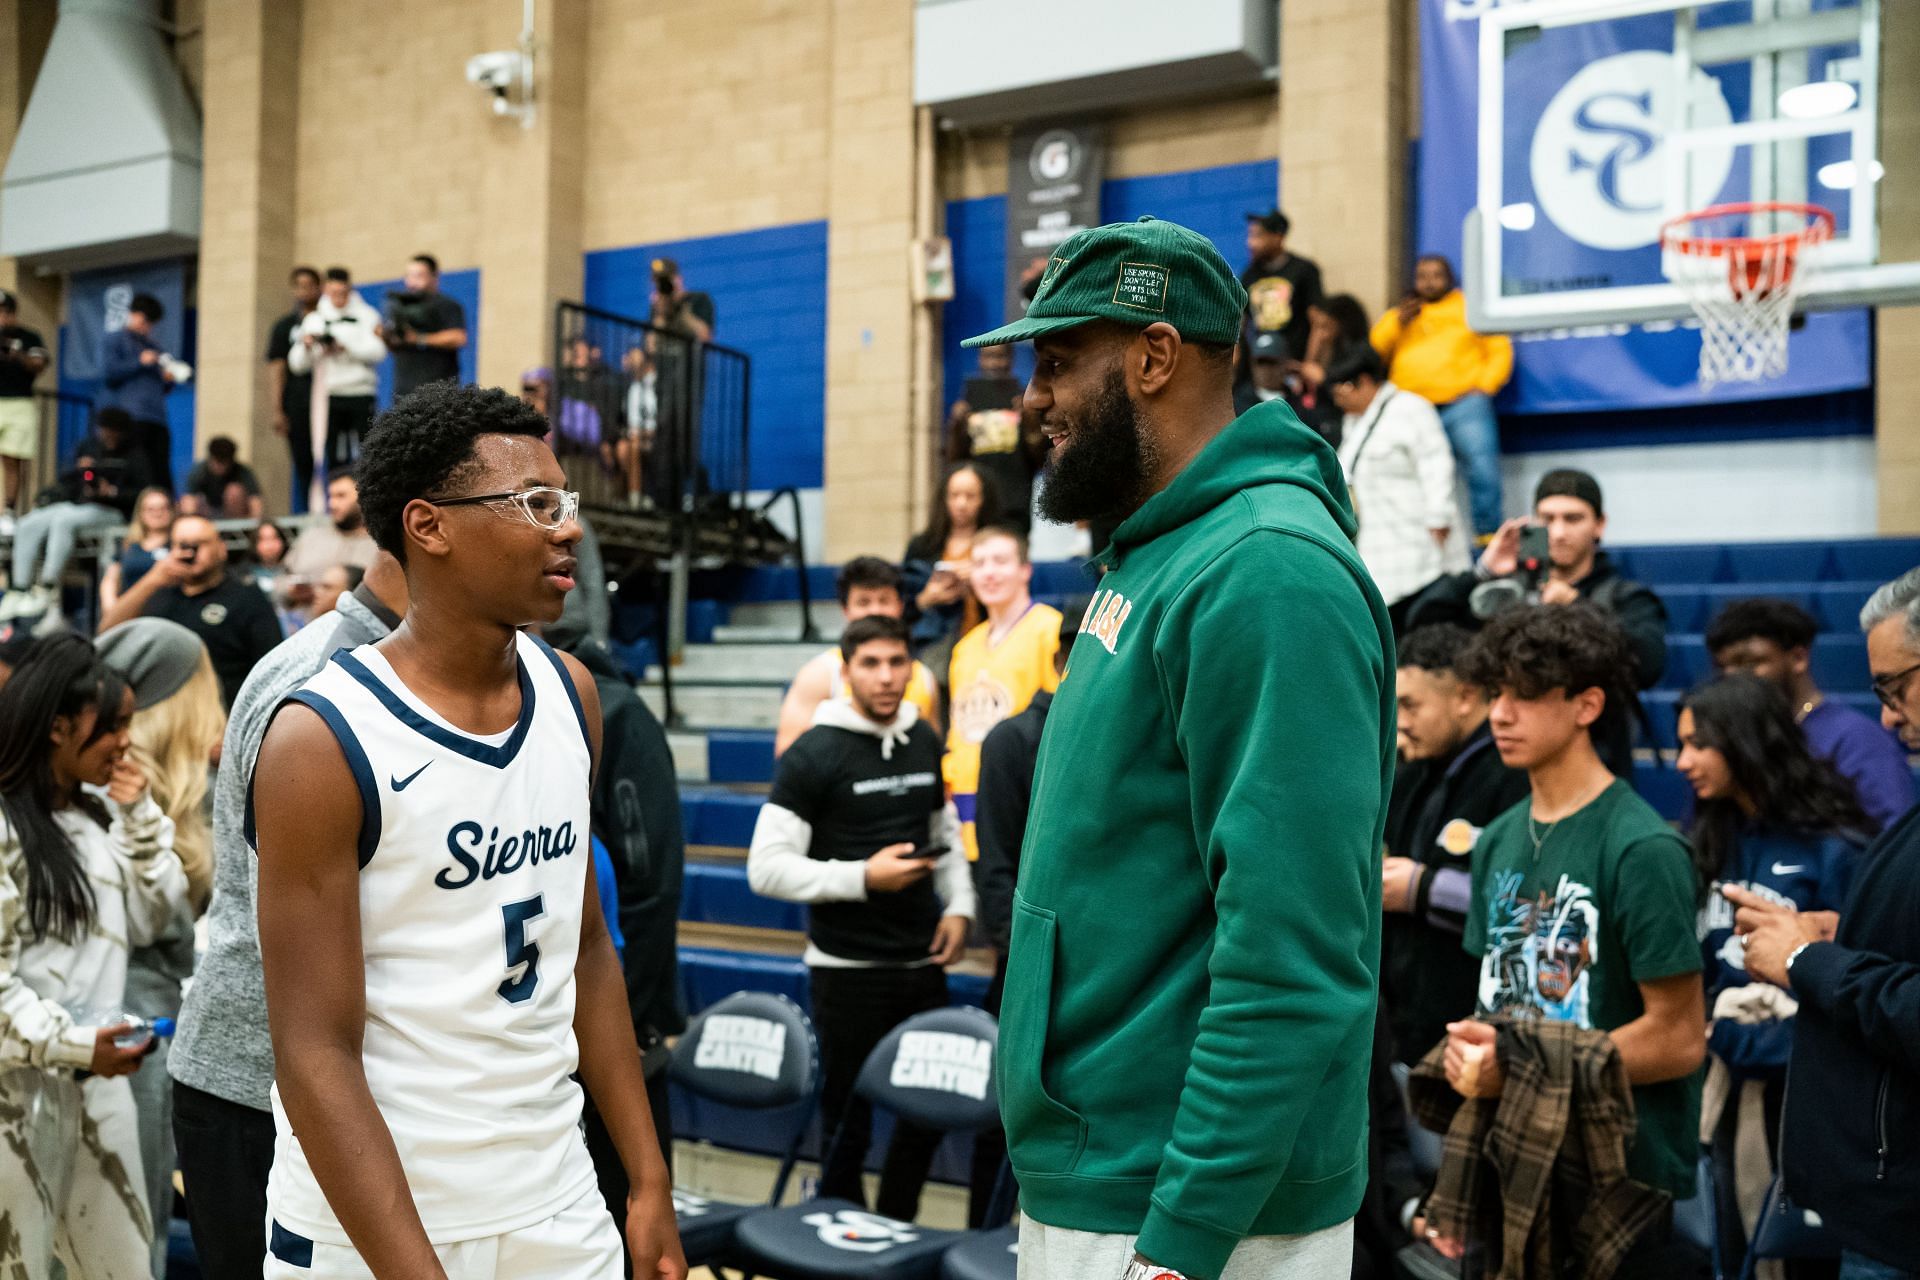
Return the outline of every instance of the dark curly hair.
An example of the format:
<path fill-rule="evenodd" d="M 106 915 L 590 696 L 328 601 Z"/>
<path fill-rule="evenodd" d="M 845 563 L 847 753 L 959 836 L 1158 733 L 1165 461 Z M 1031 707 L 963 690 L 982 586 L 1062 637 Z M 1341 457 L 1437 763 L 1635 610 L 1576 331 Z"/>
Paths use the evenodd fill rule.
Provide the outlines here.
<path fill-rule="evenodd" d="M 1769 598 L 1751 598 L 1731 602 L 1715 616 L 1705 632 L 1705 645 L 1709 654 L 1714 654 L 1731 645 L 1753 638 L 1768 640 L 1785 650 L 1812 646 L 1818 631 L 1818 623 L 1806 610 L 1788 601 Z"/>
<path fill-rule="evenodd" d="M 1618 623 L 1609 615 L 1586 603 L 1539 605 L 1508 610 L 1492 618 L 1457 660 L 1456 670 L 1461 678 L 1491 692 L 1506 691 L 1527 700 L 1561 689 L 1568 697 L 1596 687 L 1606 695 L 1608 712 L 1625 708 L 1634 698 L 1636 664 L 1631 647 Z"/>
<path fill-rule="evenodd" d="M 1456 670 L 1461 654 L 1473 640 L 1473 633 L 1458 625 L 1450 623 L 1436 623 L 1415 628 L 1400 639 L 1397 648 L 1397 666 L 1404 668 L 1414 668 L 1426 671 L 1451 673 Z"/>
<path fill-rule="evenodd" d="M 369 533 L 377 545 L 405 563 L 406 553 L 402 514 L 409 501 L 454 491 L 476 462 L 475 444 L 485 434 L 545 438 L 551 426 L 547 418 L 515 397 L 497 389 L 435 381 L 407 394 L 374 422 L 355 469 L 361 510 Z"/>
<path fill-rule="evenodd" d="M 1681 710 L 1692 712 L 1694 743 L 1722 753 L 1738 791 L 1753 808 L 1753 819 L 1766 826 L 1803 835 L 1852 834 L 1862 842 L 1878 828 L 1860 807 L 1854 787 L 1829 766 L 1813 757 L 1785 695 L 1772 683 L 1747 674 L 1722 676 L 1692 689 L 1681 702 Z M 1698 801 L 1691 838 L 1695 854 L 1697 880 L 1702 890 L 1727 874 L 1749 820 L 1736 797 Z"/>

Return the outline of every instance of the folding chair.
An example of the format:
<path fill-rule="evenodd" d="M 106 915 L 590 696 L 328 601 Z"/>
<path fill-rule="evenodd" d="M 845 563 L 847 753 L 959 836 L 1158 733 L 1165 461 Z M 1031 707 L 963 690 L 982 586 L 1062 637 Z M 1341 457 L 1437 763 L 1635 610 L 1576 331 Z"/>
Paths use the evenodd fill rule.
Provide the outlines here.
<path fill-rule="evenodd" d="M 722 1106 L 762 1112 L 792 1110 L 796 1113 L 770 1194 L 764 1202 L 744 1204 L 709 1199 L 676 1189 L 673 1193 L 677 1227 L 690 1266 L 699 1267 L 721 1256 L 731 1244 L 737 1224 L 748 1215 L 780 1202 L 790 1179 L 800 1143 L 816 1111 L 819 1064 L 817 1040 L 807 1013 L 787 997 L 763 992 L 738 992 L 719 1001 L 694 1018 L 675 1046 L 669 1065 L 669 1079 L 690 1094 Z"/>
<path fill-rule="evenodd" d="M 943 1255 L 969 1238 L 986 1234 L 933 1229 L 878 1215 L 851 1201 L 826 1197 L 788 1208 L 759 1210 L 739 1221 L 728 1265 L 774 1280 L 938 1280 Z M 916 1015 L 893 1030 L 867 1058 L 855 1083 L 856 1096 L 892 1113 L 896 1120 L 943 1132 L 979 1132 L 998 1122 L 998 1110 L 992 1072 L 998 1031 L 992 1017 L 975 1008 L 949 1008 Z M 843 1138 L 837 1131 L 828 1154 Z"/>

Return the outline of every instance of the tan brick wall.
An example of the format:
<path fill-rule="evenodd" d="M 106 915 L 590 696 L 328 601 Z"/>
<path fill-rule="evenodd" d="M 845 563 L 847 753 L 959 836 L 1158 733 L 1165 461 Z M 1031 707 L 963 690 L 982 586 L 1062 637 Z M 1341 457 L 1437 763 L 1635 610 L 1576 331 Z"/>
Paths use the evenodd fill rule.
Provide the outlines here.
<path fill-rule="evenodd" d="M 827 57 L 832 72 L 828 154 L 829 282 L 827 350 L 825 556 L 833 561 L 864 553 L 895 554 L 910 533 L 911 488 L 918 474 L 911 417 L 911 316 L 909 247 L 913 233 L 915 140 L 910 81 L 913 10 L 898 0 L 833 0 Z"/>
<path fill-rule="evenodd" d="M 1399 0 L 1288 0 L 1282 7 L 1281 92 L 1301 105 L 1281 120 L 1279 152 L 1285 208 L 1297 231 L 1296 246 L 1318 262 L 1325 276 L 1376 312 L 1405 290 L 1407 235 L 1405 212 L 1407 118 L 1415 87 L 1402 72 L 1410 25 L 1408 7 Z"/>
<path fill-rule="evenodd" d="M 829 40 L 838 20 L 838 7 L 822 0 L 592 0 L 592 43 L 587 56 L 587 94 L 594 107 L 584 127 L 590 166 L 586 179 L 584 242 L 589 250 L 817 220 L 827 216 L 830 89 Z"/>
<path fill-rule="evenodd" d="M 42 0 L 7 0 L 0 4 L 0 158 L 9 154 L 51 34 L 56 9 Z M 14 258 L 0 258 L 0 286 L 18 294 L 21 301 L 20 322 L 41 332 L 52 348 L 56 342 L 63 301 L 60 278 L 23 271 Z M 52 372 L 43 373 L 40 387 L 51 389 L 55 382 Z"/>
<path fill-rule="evenodd" d="M 1920 534 L 1920 417 L 1913 409 L 1920 401 L 1920 307 L 1880 307 L 1876 327 L 1878 514 L 1881 531 L 1890 534 Z M 1881 156 L 1886 157 L 1886 174 L 1879 188 L 1882 260 L 1920 260 L 1920 176 L 1910 163 L 1920 152 L 1920 83 L 1911 72 L 1920 62 L 1920 7 L 1909 3 L 1883 5 Z"/>
<path fill-rule="evenodd" d="M 199 265 L 199 352 L 196 436 L 229 435 L 239 442 L 278 508 L 287 484 L 289 459 L 284 445 L 271 429 L 275 412 L 262 355 L 266 329 L 287 307 L 286 279 L 294 240 L 295 134 L 300 99 L 285 90 L 297 77 L 300 4 L 290 0 L 208 0 L 204 54 L 209 94 L 205 101 L 202 241 Z"/>

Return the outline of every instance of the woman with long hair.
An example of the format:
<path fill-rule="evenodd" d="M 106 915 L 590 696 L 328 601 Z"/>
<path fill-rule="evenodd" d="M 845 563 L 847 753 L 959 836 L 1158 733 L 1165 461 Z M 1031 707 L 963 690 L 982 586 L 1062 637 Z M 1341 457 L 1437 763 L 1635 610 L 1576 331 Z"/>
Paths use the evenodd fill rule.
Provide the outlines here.
<path fill-rule="evenodd" d="M 102 661 L 135 688 L 135 710 L 128 726 L 128 757 L 147 777 L 153 801 L 173 825 L 173 849 L 187 880 L 187 899 L 152 944 L 136 948 L 129 957 L 123 1009 L 148 1021 L 179 1016 L 184 984 L 194 969 L 194 921 L 207 905 L 212 883 L 212 838 L 208 797 L 211 766 L 217 763 L 226 723 L 220 684 L 203 641 L 188 628 L 161 618 L 139 618 L 107 631 L 95 641 Z M 169 1044 L 162 1041 L 131 1085 L 138 1114 L 139 1143 L 150 1204 L 167 1205 L 174 1160 L 170 1085 L 166 1065 Z M 156 1214 L 154 1241 L 156 1275 L 164 1265 L 167 1238 L 165 1215 Z"/>
<path fill-rule="evenodd" d="M 139 1069 L 152 1041 L 117 1044 L 132 1030 L 122 1023 L 101 1024 L 124 1000 L 128 950 L 158 937 L 185 904 L 186 880 L 172 850 L 172 825 L 154 801 L 142 770 L 127 757 L 135 694 L 82 637 L 67 634 L 40 641 L 0 691 L 0 1064 L 0 1188 L 12 1230 L 0 1236 L 0 1272 L 47 1276 L 57 1255 L 73 1280 L 142 1280 L 152 1274 L 152 1222 L 128 1076 Z"/>
<path fill-rule="evenodd" d="M 963 461 L 948 468 L 932 501 L 928 525 L 908 543 L 902 567 L 903 589 L 908 601 L 914 650 L 924 655 L 929 646 L 947 647 L 980 619 L 969 587 L 971 540 L 980 529 L 996 524 L 1000 516 L 999 497 L 992 478 L 972 461 Z M 945 662 L 927 664 L 944 678 Z"/>
<path fill-rule="evenodd" d="M 1710 1023 L 1709 1042 L 1717 1076 L 1737 1091 L 1713 1127 L 1712 1149 L 1721 1194 L 1722 1254 L 1736 1271 L 1746 1244 L 1736 1188 L 1739 1169 L 1757 1164 L 1778 1132 L 1795 1006 L 1778 988 L 1748 982 L 1742 941 L 1733 934 L 1734 910 L 1719 888 L 1731 884 L 1801 911 L 1838 911 L 1844 900 L 1858 855 L 1872 829 L 1848 782 L 1812 756 L 1785 696 L 1771 682 L 1749 675 L 1728 675 L 1699 686 L 1683 699 L 1679 716 L 1679 770 L 1692 786 L 1697 801 L 1690 836 L 1698 885 L 1706 896 L 1700 922 Z"/>
<path fill-rule="evenodd" d="M 164 488 L 150 487 L 139 492 L 119 557 L 104 570 L 100 586 L 101 613 L 111 608 L 122 592 L 134 585 L 153 567 L 158 557 L 169 545 L 171 524 L 176 510 L 174 500 Z"/>

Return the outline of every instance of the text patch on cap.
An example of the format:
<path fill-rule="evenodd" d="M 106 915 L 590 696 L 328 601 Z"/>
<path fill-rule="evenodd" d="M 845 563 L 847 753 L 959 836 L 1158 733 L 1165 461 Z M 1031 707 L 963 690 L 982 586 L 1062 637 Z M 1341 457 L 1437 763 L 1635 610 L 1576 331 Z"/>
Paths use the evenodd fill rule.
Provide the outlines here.
<path fill-rule="evenodd" d="M 1127 262 L 1121 264 L 1112 301 L 1122 305 L 1157 312 L 1165 312 L 1170 272 L 1160 265 Z"/>

